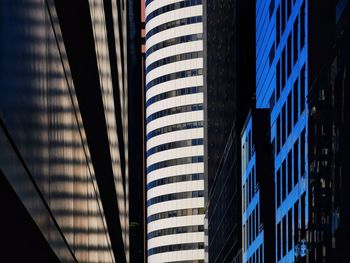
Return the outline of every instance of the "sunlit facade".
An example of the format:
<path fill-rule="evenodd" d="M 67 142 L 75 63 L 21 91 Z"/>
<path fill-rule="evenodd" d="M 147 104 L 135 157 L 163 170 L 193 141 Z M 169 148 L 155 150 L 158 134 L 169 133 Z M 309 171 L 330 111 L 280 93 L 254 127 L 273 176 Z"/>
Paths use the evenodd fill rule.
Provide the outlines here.
<path fill-rule="evenodd" d="M 111 21 L 113 25 L 114 34 L 107 36 L 106 16 L 104 4 L 103 0 L 89 0 L 90 9 L 95 45 L 103 105 L 109 145 L 115 186 L 115 190 L 117 194 L 117 202 L 126 258 L 129 257 L 129 228 L 128 175 L 128 126 L 127 103 L 128 99 L 126 63 L 121 63 L 126 60 L 127 46 L 126 31 L 127 27 L 126 20 L 126 13 L 125 9 L 122 5 L 127 5 L 124 0 L 117 6 L 117 0 L 110 1 L 112 14 Z M 115 44 L 115 50 L 109 50 L 108 41 L 113 41 Z M 117 128 L 117 119 L 115 114 L 120 114 L 120 129 Z M 111 62 L 110 53 L 115 51 L 116 60 Z M 113 83 L 112 75 L 117 75 L 117 83 Z M 117 110 L 115 105 L 117 102 L 121 106 Z M 122 131 L 122 137 L 117 133 Z M 112 62 L 117 63 L 113 68 Z M 124 162 L 124 171 L 121 163 Z M 125 147 L 120 147 L 121 143 Z M 124 149 L 124 153 L 119 151 Z M 121 101 L 116 102 L 116 99 Z M 123 160 L 120 156 L 123 155 Z"/>
<path fill-rule="evenodd" d="M 129 262 L 128 205 L 128 152 L 127 88 L 126 55 L 126 25 L 125 8 L 112 1 L 109 9 L 100 1 L 81 2 L 77 0 L 72 6 L 81 8 L 79 19 L 83 20 L 84 14 L 90 19 L 90 28 L 84 28 L 83 32 L 93 32 L 91 36 L 95 63 L 97 71 L 93 71 L 90 64 L 84 65 L 68 55 L 76 52 L 68 49 L 75 45 L 67 44 L 65 37 L 71 32 L 64 32 L 62 25 L 72 23 L 62 11 L 62 5 L 50 0 L 27 0 L 18 2 L 7 0 L 1 2 L 0 63 L 0 176 L 4 176 L 10 184 L 35 223 L 59 262 Z M 107 130 L 109 154 L 101 158 L 110 159 L 114 194 L 117 198 L 112 206 L 106 199 L 109 193 L 103 193 L 104 179 L 110 175 L 101 173 L 100 165 L 96 164 L 96 145 L 92 145 L 91 126 L 84 122 L 89 119 L 95 123 L 99 122 L 95 118 L 98 111 L 104 112 L 106 127 L 94 127 L 95 130 Z M 79 65 L 97 76 L 103 108 L 99 109 L 96 105 L 88 105 L 94 109 L 93 113 L 85 110 L 77 86 L 87 94 L 93 87 L 81 87 L 78 76 L 72 66 Z M 107 10 L 114 10 L 112 17 L 115 33 L 115 60 L 119 63 L 118 68 L 111 66 L 110 30 L 107 39 Z M 118 222 L 121 231 L 112 233 L 110 222 Z M 89 49 L 89 44 L 80 42 L 79 46 Z M 13 261 L 22 256 L 19 251 L 18 255 L 13 255 Z M 121 242 L 117 245 L 116 238 L 119 233 Z M 116 75 L 118 84 L 111 79 Z M 28 246 L 36 246 L 34 240 Z M 100 138 L 101 144 L 104 138 Z"/>
<path fill-rule="evenodd" d="M 147 0 L 145 13 L 146 29 L 146 63 L 145 67 L 146 75 L 145 85 L 146 127 L 146 166 L 147 178 L 146 182 L 147 198 L 147 250 L 148 262 L 204 262 L 204 201 L 203 128 L 203 26 L 202 22 L 203 10 L 201 0 L 170 1 L 156 0 Z"/>

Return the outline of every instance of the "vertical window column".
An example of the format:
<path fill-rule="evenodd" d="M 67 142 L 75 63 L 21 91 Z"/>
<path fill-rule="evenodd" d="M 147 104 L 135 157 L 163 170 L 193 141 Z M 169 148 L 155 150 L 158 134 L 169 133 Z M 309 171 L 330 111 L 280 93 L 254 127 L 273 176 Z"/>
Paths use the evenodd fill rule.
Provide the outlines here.
<path fill-rule="evenodd" d="M 306 31 L 305 33 L 305 29 L 305 2 L 304 2 L 301 7 L 300 14 L 300 49 L 301 51 L 304 46 L 305 42 Z"/>

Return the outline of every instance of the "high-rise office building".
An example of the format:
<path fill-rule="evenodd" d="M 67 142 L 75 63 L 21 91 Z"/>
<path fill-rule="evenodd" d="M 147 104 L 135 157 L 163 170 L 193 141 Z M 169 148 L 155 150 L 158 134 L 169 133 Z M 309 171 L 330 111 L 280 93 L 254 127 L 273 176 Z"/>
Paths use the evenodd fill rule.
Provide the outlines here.
<path fill-rule="evenodd" d="M 173 1 L 153 0 L 147 0 L 145 12 L 146 32 L 146 63 L 145 67 L 146 75 L 145 86 L 146 128 L 147 216 L 147 250 L 148 262 L 204 262 L 204 200 L 203 193 L 204 189 L 203 106 L 203 9 L 201 0 L 177 0 Z"/>
<path fill-rule="evenodd" d="M 204 21 L 205 35 L 205 82 L 205 137 L 206 141 L 205 148 L 207 158 L 205 162 L 205 193 L 206 215 L 208 222 L 208 243 L 205 248 L 208 262 L 232 262 L 240 259 L 241 243 L 241 162 L 240 135 L 245 119 L 254 100 L 255 83 L 254 72 L 255 51 L 254 16 L 254 0 L 229 0 L 223 1 L 211 0 L 205 2 L 205 17 Z"/>
<path fill-rule="evenodd" d="M 256 8 L 256 76 L 257 82 L 256 86 L 257 108 L 271 108 L 271 140 L 274 156 L 275 203 L 276 263 L 283 260 L 294 261 L 294 249 L 305 237 L 305 233 L 301 233 L 298 239 L 296 233 L 300 230 L 304 229 L 308 221 L 308 216 L 306 212 L 308 207 L 308 186 L 307 157 L 308 113 L 307 105 L 308 61 L 308 0 L 293 1 L 289 0 L 273 1 L 256 1 Z"/>
<path fill-rule="evenodd" d="M 1 193 L 14 198 L 6 200 L 7 210 L 1 215 L 1 225 L 6 226 L 2 235 L 1 261 L 26 262 L 129 262 L 128 225 L 128 148 L 126 44 L 126 6 L 124 1 L 76 1 L 26 0 L 22 1 L 4 1 L 0 3 L 1 16 L 0 105 L 1 118 L 0 149 Z"/>
<path fill-rule="evenodd" d="M 274 158 L 275 208 L 276 262 L 332 262 L 336 259 L 345 260 L 342 253 L 336 253 L 344 250 L 344 241 L 348 239 L 339 232 L 348 228 L 348 210 L 341 199 L 349 184 L 342 175 L 349 167 L 343 162 L 344 152 L 340 145 L 348 143 L 344 136 L 349 126 L 346 110 L 348 106 L 345 97 L 349 94 L 343 89 L 348 77 L 346 71 L 348 64 L 348 53 L 342 48 L 348 43 L 349 19 L 349 1 L 340 1 L 273 0 L 271 1 L 256 1 L 256 50 L 257 54 L 256 69 L 257 89 L 257 108 L 271 108 L 271 140 Z"/>

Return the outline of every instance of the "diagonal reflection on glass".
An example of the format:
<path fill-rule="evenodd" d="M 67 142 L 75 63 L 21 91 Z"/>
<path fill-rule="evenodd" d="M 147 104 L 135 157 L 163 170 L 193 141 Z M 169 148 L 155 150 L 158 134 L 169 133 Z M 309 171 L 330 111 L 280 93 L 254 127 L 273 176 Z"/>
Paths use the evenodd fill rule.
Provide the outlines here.
<path fill-rule="evenodd" d="M 3 0 L 1 6 L 0 23 L 2 27 L 0 39 L 1 44 L 0 77 L 1 94 L 0 99 L 0 115 L 23 160 L 46 202 L 71 250 L 79 262 L 114 262 L 100 198 L 77 103 L 56 15 L 52 1 L 36 0 L 25 0 L 21 1 Z M 10 155 L 10 145 L 1 138 L 1 146 L 9 148 L 0 157 L 0 166 L 53 249 L 63 262 L 67 261 L 71 258 L 56 229 L 50 217 L 38 200 L 38 194 L 34 190 L 25 174 L 14 163 L 14 155 Z"/>

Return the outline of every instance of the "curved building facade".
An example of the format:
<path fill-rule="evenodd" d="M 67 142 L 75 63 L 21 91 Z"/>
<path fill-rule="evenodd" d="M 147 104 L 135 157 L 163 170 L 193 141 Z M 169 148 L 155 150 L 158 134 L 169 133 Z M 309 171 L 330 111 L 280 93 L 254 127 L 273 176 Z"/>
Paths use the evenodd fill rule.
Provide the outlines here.
<path fill-rule="evenodd" d="M 203 11 L 202 0 L 146 0 L 145 18 L 146 22 L 146 63 L 145 67 L 146 75 L 145 92 L 146 114 L 146 162 L 147 182 L 147 250 L 148 262 L 204 262 L 204 153 L 203 138 L 204 134 L 203 125 L 204 118 L 203 71 Z"/>

